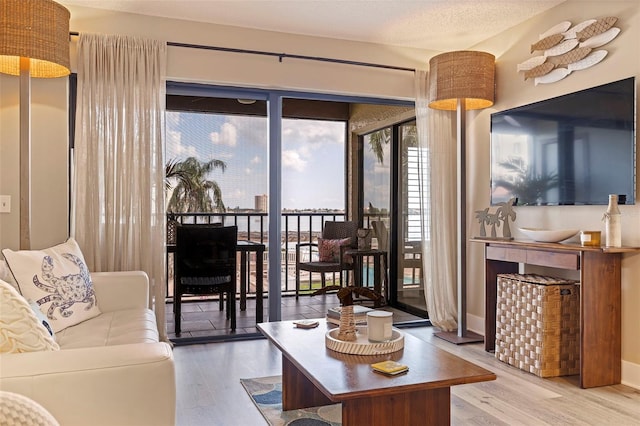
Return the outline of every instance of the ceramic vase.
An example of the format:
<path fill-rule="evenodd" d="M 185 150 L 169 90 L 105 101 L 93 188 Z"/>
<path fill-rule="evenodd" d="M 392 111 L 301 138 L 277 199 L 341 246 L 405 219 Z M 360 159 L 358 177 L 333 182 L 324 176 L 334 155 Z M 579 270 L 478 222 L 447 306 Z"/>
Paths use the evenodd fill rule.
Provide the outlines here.
<path fill-rule="evenodd" d="M 622 247 L 621 238 L 621 214 L 618 205 L 618 196 L 610 193 L 608 206 L 603 218 L 605 222 L 605 245 L 608 247 Z"/>

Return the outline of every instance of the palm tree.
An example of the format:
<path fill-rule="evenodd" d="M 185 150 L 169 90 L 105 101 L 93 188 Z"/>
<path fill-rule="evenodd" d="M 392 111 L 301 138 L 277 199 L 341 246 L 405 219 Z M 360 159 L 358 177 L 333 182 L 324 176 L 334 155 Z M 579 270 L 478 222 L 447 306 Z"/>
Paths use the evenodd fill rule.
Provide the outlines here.
<path fill-rule="evenodd" d="M 176 159 L 172 159 L 167 162 L 165 166 L 165 190 L 168 191 L 172 189 L 172 179 L 176 179 L 177 181 L 185 186 L 190 188 L 190 179 L 187 173 L 180 167 L 181 162 L 180 164 Z"/>
<path fill-rule="evenodd" d="M 374 132 L 370 134 L 369 143 L 371 151 L 373 152 L 377 159 L 380 164 L 383 164 L 384 156 L 384 145 L 388 145 L 390 141 L 391 137 L 391 128 L 386 128 L 381 130 Z"/>
<path fill-rule="evenodd" d="M 499 164 L 515 177 L 513 181 L 502 179 L 496 180 L 495 185 L 500 186 L 508 190 L 516 198 L 515 203 L 519 205 L 537 205 L 548 190 L 558 187 L 558 177 L 555 173 L 544 175 L 533 172 L 521 158 L 513 158 Z"/>
<path fill-rule="evenodd" d="M 374 132 L 369 135 L 369 146 L 379 164 L 384 164 L 384 149 L 391 141 L 391 128 L 388 127 Z M 404 129 L 402 135 L 402 144 L 404 148 L 402 155 L 402 170 L 404 174 L 403 178 L 406 183 L 407 177 L 407 165 L 408 163 L 407 148 L 412 147 L 416 147 L 418 143 L 417 136 L 417 129 L 415 125 L 404 126 Z M 369 201 L 369 214 L 373 213 L 378 214 L 382 212 L 387 212 L 385 208 L 382 209 L 374 208 Z M 403 191 L 403 199 L 407 204 L 408 200 L 407 193 L 408 190 L 405 184 L 402 189 Z"/>
<path fill-rule="evenodd" d="M 515 198 L 511 198 L 508 202 L 502 202 L 498 203 L 498 208 L 496 212 L 499 218 L 504 221 L 503 228 L 503 238 L 511 238 L 511 233 L 509 223 L 509 219 L 515 221 L 516 217 L 516 213 L 513 209 L 513 205 L 515 201 Z"/>
<path fill-rule="evenodd" d="M 496 213 L 492 213 L 487 216 L 487 221 L 486 223 L 491 226 L 491 235 L 492 239 L 497 237 L 496 227 L 501 225 L 500 224 L 500 218 L 498 214 Z"/>
<path fill-rule="evenodd" d="M 226 170 L 226 163 L 220 160 L 213 159 L 207 162 L 201 162 L 193 156 L 179 162 L 172 160 L 165 165 L 167 189 L 171 189 L 171 179 L 175 178 L 177 182 L 169 200 L 167 208 L 168 212 L 225 212 L 225 206 L 222 200 L 222 192 L 217 182 L 207 179 L 207 174 L 216 169 Z"/>
<path fill-rule="evenodd" d="M 475 211 L 476 215 L 476 220 L 477 218 L 480 224 L 480 236 L 485 238 L 486 234 L 486 229 L 485 225 L 488 221 L 489 212 L 489 207 L 488 207 L 483 210 L 479 210 Z"/>

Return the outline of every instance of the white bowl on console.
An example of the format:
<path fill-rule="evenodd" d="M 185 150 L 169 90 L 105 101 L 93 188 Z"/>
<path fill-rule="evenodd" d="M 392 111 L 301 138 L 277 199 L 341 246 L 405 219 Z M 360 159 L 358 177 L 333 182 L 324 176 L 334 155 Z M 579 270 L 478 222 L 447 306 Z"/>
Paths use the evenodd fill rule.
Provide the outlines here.
<path fill-rule="evenodd" d="M 566 240 L 574 236 L 580 232 L 579 230 L 568 229 L 558 230 L 553 230 L 534 228 L 518 228 L 521 232 L 531 239 L 538 242 L 558 242 Z"/>

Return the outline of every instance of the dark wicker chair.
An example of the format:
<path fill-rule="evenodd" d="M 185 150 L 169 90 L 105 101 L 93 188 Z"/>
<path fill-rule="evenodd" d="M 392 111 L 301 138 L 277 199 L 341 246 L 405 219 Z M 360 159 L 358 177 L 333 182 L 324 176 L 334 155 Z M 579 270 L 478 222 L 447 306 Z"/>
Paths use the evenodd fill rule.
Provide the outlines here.
<path fill-rule="evenodd" d="M 296 246 L 296 300 L 300 292 L 300 271 L 307 271 L 311 273 L 321 273 L 322 287 L 325 287 L 325 274 L 330 273 L 338 273 L 341 287 L 343 283 L 343 271 L 353 270 L 353 262 L 345 261 L 344 251 L 349 248 L 357 248 L 357 232 L 358 226 L 357 222 L 351 221 L 326 221 L 322 233 L 322 239 L 333 240 L 338 239 L 351 238 L 350 242 L 341 247 L 339 259 L 337 261 L 325 262 L 314 260 L 317 256 L 318 246 L 318 242 L 298 243 Z M 301 248 L 308 247 L 309 260 L 303 262 L 301 259 Z M 348 273 L 345 281 L 348 285 Z"/>
<path fill-rule="evenodd" d="M 176 229 L 175 276 L 174 312 L 175 324 L 175 334 L 181 334 L 181 299 L 183 295 L 204 295 L 219 294 L 221 310 L 223 306 L 222 300 L 226 292 L 227 317 L 230 321 L 230 327 L 233 332 L 236 328 L 236 311 L 235 304 L 236 282 L 236 260 L 237 226 L 224 227 L 219 225 L 203 224 L 179 225 Z"/>

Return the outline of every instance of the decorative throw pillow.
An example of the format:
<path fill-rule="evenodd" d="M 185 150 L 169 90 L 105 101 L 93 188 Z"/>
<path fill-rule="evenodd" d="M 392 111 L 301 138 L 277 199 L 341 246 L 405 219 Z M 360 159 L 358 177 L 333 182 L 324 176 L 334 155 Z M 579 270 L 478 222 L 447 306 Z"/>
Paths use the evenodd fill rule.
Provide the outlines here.
<path fill-rule="evenodd" d="M 75 240 L 71 238 L 64 243 L 44 250 L 24 251 L 15 251 L 4 249 L 3 254 L 23 296 L 28 299 L 36 302 L 49 321 L 54 332 L 58 332 L 68 327 L 94 317 L 100 314 L 90 275 L 82 254 Z"/>
<path fill-rule="evenodd" d="M 55 338 L 55 334 L 49 320 L 45 317 L 44 313 L 40 310 L 39 306 L 36 302 L 32 301 L 28 301 L 29 304 L 34 314 L 41 325 L 43 325 L 51 337 Z"/>
<path fill-rule="evenodd" d="M 349 244 L 352 238 L 334 239 L 325 239 L 319 238 L 318 241 L 319 258 L 320 262 L 339 262 L 340 256 L 340 247 Z"/>
<path fill-rule="evenodd" d="M 20 291 L 11 273 L 5 260 L 0 260 L 0 280 L 4 281 L 9 284 L 13 286 L 19 293 Z"/>
<path fill-rule="evenodd" d="M 59 346 L 53 338 L 37 318 L 26 299 L 19 294 L 14 287 L 0 279 L 0 353 L 16 353 L 55 350 L 59 350 Z"/>

